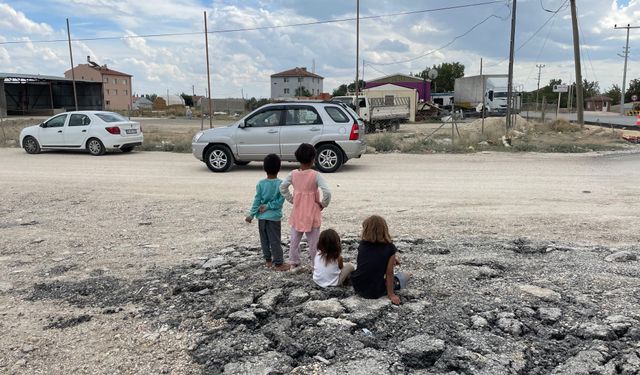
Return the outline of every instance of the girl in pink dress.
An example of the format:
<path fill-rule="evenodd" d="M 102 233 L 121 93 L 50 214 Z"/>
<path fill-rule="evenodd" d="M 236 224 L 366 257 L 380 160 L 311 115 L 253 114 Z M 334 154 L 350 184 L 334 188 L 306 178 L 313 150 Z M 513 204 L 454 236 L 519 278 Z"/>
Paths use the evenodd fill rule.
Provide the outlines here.
<path fill-rule="evenodd" d="M 302 143 L 295 152 L 296 159 L 300 164 L 300 168 L 292 171 L 280 185 L 280 191 L 287 201 L 294 204 L 289 219 L 291 227 L 290 252 L 289 259 L 291 267 L 297 267 L 301 264 L 299 244 L 304 233 L 309 247 L 309 256 L 312 269 L 316 253 L 321 223 L 321 211 L 330 204 L 331 192 L 326 182 L 320 173 L 312 169 L 316 153 L 315 148 L 310 144 Z M 289 189 L 289 185 L 293 185 L 293 195 Z M 318 189 L 322 190 L 322 198 L 321 200 Z"/>

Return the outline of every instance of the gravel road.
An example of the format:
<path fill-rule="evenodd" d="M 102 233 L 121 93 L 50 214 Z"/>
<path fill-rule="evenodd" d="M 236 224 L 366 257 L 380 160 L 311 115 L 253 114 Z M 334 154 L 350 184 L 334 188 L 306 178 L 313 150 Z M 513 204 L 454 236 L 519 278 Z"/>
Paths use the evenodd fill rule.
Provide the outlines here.
<path fill-rule="evenodd" d="M 363 218 L 375 213 L 386 217 L 402 252 L 403 268 L 417 275 L 399 307 L 363 303 L 349 290 L 320 291 L 312 287 L 307 274 L 276 274 L 261 269 L 256 226 L 242 222 L 258 180 L 264 176 L 260 162 L 222 174 L 213 174 L 190 154 L 139 152 L 92 157 L 85 153 L 57 152 L 29 155 L 18 149 L 0 149 L 0 368 L 1 373 L 29 374 L 266 373 L 339 373 L 378 369 L 384 373 L 569 373 L 567 369 L 586 368 L 585 373 L 632 373 L 640 370 L 637 344 L 640 334 L 637 256 L 640 182 L 640 153 L 538 154 L 482 153 L 467 155 L 439 155 L 376 154 L 350 161 L 340 172 L 325 176 L 333 188 L 333 202 L 323 213 L 323 228 L 334 227 L 346 240 L 346 259 L 355 259 L 355 243 Z M 295 165 L 285 164 L 281 173 L 282 179 Z"/>

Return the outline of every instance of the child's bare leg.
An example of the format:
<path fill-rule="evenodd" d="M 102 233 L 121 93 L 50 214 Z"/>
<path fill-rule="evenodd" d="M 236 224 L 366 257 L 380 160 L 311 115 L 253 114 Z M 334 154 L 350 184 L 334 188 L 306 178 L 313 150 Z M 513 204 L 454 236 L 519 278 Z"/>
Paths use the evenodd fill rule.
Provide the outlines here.
<path fill-rule="evenodd" d="M 340 286 L 345 284 L 345 281 L 347 281 L 350 275 L 354 270 L 355 268 L 353 264 L 347 262 L 343 264 L 343 268 L 340 271 L 338 286 L 339 284 Z"/>

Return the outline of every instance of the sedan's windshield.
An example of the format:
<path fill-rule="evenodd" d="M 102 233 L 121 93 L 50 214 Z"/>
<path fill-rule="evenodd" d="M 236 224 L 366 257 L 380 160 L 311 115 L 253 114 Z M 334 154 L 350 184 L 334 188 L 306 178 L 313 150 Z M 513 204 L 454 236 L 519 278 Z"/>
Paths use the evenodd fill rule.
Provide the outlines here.
<path fill-rule="evenodd" d="M 104 121 L 109 123 L 113 122 L 117 122 L 128 121 L 126 118 L 119 114 L 110 112 L 103 112 L 101 113 L 96 113 L 95 115 Z"/>

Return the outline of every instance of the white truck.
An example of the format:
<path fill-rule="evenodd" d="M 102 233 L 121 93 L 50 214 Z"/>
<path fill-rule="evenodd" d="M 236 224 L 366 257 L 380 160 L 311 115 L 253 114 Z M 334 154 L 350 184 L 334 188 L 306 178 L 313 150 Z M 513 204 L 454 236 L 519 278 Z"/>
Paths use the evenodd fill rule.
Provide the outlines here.
<path fill-rule="evenodd" d="M 357 110 L 357 112 L 365 122 L 368 133 L 378 130 L 398 130 L 400 123 L 408 121 L 410 117 L 410 99 L 407 97 L 389 96 L 385 97 L 377 97 L 369 98 L 365 96 L 358 96 L 358 106 L 355 105 L 355 96 L 336 96 L 330 100 L 346 104 Z"/>
<path fill-rule="evenodd" d="M 469 77 L 457 78 L 454 84 L 454 103 L 456 107 L 469 111 L 473 111 L 479 113 L 485 110 L 487 114 L 506 114 L 508 93 L 507 89 L 508 75 L 478 75 Z M 518 112 L 521 106 L 521 98 L 519 94 L 515 92 L 512 94 L 514 102 L 513 107 Z"/>

